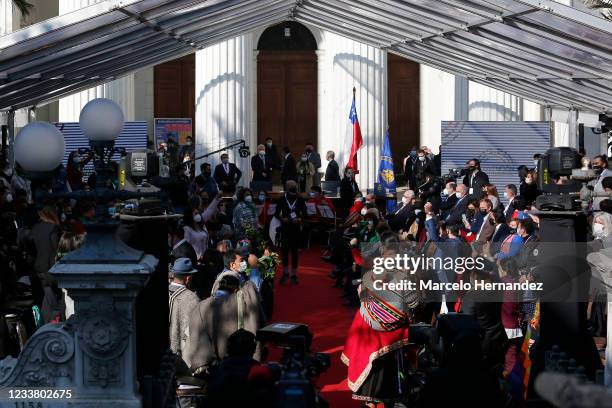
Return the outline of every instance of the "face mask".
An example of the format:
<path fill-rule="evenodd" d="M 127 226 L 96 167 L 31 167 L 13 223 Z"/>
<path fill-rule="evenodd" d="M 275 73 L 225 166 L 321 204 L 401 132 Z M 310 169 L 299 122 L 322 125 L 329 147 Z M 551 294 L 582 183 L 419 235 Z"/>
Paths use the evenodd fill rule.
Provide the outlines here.
<path fill-rule="evenodd" d="M 261 156 L 264 156 L 265 155 L 265 151 L 260 151 L 257 153 Z"/>
<path fill-rule="evenodd" d="M 265 145 L 267 145 L 267 147 L 271 148 L 272 146 L 272 142 L 269 142 Z"/>
<path fill-rule="evenodd" d="M 306 152 L 310 153 L 314 151 L 313 150 L 312 148 L 308 148 L 307 147 Z"/>
<path fill-rule="evenodd" d="M 266 194 L 260 194 L 258 198 L 261 202 L 265 201 L 266 196 L 264 195 Z"/>
<path fill-rule="evenodd" d="M 67 214 L 63 213 L 60 215 L 60 219 L 62 223 L 66 222 L 66 215 Z"/>
<path fill-rule="evenodd" d="M 488 210 L 484 209 L 479 209 L 480 214 L 482 215 L 486 215 L 488 212 Z"/>
<path fill-rule="evenodd" d="M 352 178 L 353 177 L 353 173 L 351 172 L 347 172 L 346 175 L 348 178 Z"/>
<path fill-rule="evenodd" d="M 193 221 L 197 224 L 201 223 L 202 219 L 200 214 L 198 213 L 193 216 Z"/>
<path fill-rule="evenodd" d="M 368 225 L 369 227 L 373 227 L 374 225 L 374 221 L 372 220 L 368 220 Z"/>
<path fill-rule="evenodd" d="M 503 193 L 504 198 L 508 198 L 508 193 L 506 192 Z"/>
<path fill-rule="evenodd" d="M 593 235 L 598 238 L 601 238 L 605 236 L 604 229 L 604 225 L 599 223 L 594 223 L 592 226 Z"/>
<path fill-rule="evenodd" d="M 363 207 L 365 208 L 362 208 L 360 212 L 362 216 L 366 216 L 365 215 L 367 212 L 367 208 Z"/>
<path fill-rule="evenodd" d="M 420 214 L 422 210 L 418 209 L 416 209 L 415 212 L 416 215 Z"/>
<path fill-rule="evenodd" d="M 472 172 L 476 170 L 476 167 L 474 166 L 469 166 L 469 170 Z"/>
<path fill-rule="evenodd" d="M 538 164 L 538 160 L 534 160 L 533 163 L 536 168 Z"/>
<path fill-rule="evenodd" d="M 510 228 L 510 233 L 512 234 L 516 234 L 517 232 L 516 228 Z"/>
<path fill-rule="evenodd" d="M 292 188 L 293 189 L 289 189 L 287 195 L 288 193 L 288 196 L 292 197 L 296 196 L 297 192 L 297 190 Z"/>
<path fill-rule="evenodd" d="M 530 178 L 526 178 L 525 181 L 527 184 L 531 184 L 532 183 L 532 179 Z"/>
<path fill-rule="evenodd" d="M 209 177 L 211 177 L 212 173 L 211 171 L 207 171 L 201 174 L 205 175 L 204 176 L 208 178 Z"/>
<path fill-rule="evenodd" d="M 192 142 L 190 141 L 188 141 L 184 144 L 187 146 L 191 146 L 192 144 Z"/>
<path fill-rule="evenodd" d="M 402 197 L 402 203 L 407 204 L 409 203 L 409 199 L 406 197 Z"/>
<path fill-rule="evenodd" d="M 232 196 L 232 200 L 235 201 L 237 200 L 237 196 L 235 194 Z"/>
<path fill-rule="evenodd" d="M 359 197 L 355 198 L 355 203 L 358 203 L 362 201 L 362 197 Z"/>
<path fill-rule="evenodd" d="M 445 188 L 442 192 L 442 194 L 446 196 L 447 194 L 448 196 L 448 190 Z"/>
<path fill-rule="evenodd" d="M 309 159 L 307 157 L 303 156 L 302 155 L 301 160 L 303 162 L 305 162 Z"/>
<path fill-rule="evenodd" d="M 5 200 L 7 203 L 11 203 L 13 201 L 13 197 L 11 193 L 7 193 L 5 196 Z"/>
<path fill-rule="evenodd" d="M 243 261 L 240 262 L 240 272 L 242 272 L 246 271 L 247 267 L 247 262 L 243 260 Z"/>
<path fill-rule="evenodd" d="M 421 162 L 425 161 L 425 156 L 420 156 L 418 157 Z"/>
<path fill-rule="evenodd" d="M 222 163 L 225 164 L 229 163 L 229 159 L 222 159 Z"/>
<path fill-rule="evenodd" d="M 315 198 L 315 193 L 314 192 L 310 192 L 309 195 L 310 198 Z"/>
<path fill-rule="evenodd" d="M 73 158 L 73 162 L 76 164 L 79 164 L 81 160 L 80 161 L 80 157 L 76 156 Z"/>
<path fill-rule="evenodd" d="M 412 156 L 416 155 L 416 150 L 411 150 L 410 153 L 411 157 Z"/>
<path fill-rule="evenodd" d="M 252 202 L 252 196 L 248 195 L 249 196 L 245 196 L 244 199 L 245 202 L 250 203 Z"/>
<path fill-rule="evenodd" d="M 456 192 L 455 194 L 458 199 L 461 199 L 463 196 L 463 194 L 459 192 Z"/>
<path fill-rule="evenodd" d="M 4 169 L 4 174 L 9 177 L 12 176 L 13 173 L 13 169 L 10 167 L 8 167 Z"/>

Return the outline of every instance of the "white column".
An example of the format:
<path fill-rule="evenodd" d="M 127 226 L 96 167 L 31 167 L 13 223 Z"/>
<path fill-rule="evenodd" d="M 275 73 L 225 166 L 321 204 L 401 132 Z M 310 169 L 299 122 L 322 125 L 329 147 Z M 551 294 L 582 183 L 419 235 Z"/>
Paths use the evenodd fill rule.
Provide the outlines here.
<path fill-rule="evenodd" d="M 495 89 L 481 84 L 470 81 L 469 86 L 469 120 L 474 121 L 520 121 L 522 118 L 521 105 L 521 98 Z"/>
<path fill-rule="evenodd" d="M 134 75 L 131 74 L 105 84 L 94 87 L 84 91 L 79 92 L 70 96 L 60 99 L 59 104 L 59 122 L 77 122 L 82 108 L 86 103 L 93 99 L 102 97 L 111 99 L 118 103 L 122 108 L 126 121 L 133 121 L 135 116 L 134 79 Z M 59 13 L 60 15 L 101 2 L 103 0 L 59 0 Z"/>
<path fill-rule="evenodd" d="M 434 152 L 438 152 L 438 148 L 441 143 L 441 121 L 450 121 L 455 120 L 455 76 L 446 72 L 424 65 L 420 65 L 420 143 L 431 148 Z"/>
<path fill-rule="evenodd" d="M 11 33 L 13 30 L 13 24 L 15 19 L 14 16 L 14 9 L 12 4 L 12 0 L 0 0 L 0 36 Z"/>
<path fill-rule="evenodd" d="M 357 178 L 358 184 L 363 191 L 374 186 L 376 181 L 382 143 L 387 124 L 387 52 L 326 31 L 324 44 L 320 44 L 319 59 L 319 132 L 318 149 L 323 159 L 327 150 L 335 150 L 337 160 L 342 167 L 346 163 L 351 147 L 352 141 L 348 118 L 352 100 L 352 88 L 356 88 L 356 105 L 364 143 L 358 154 L 360 173 Z"/>
<path fill-rule="evenodd" d="M 211 46 L 196 53 L 196 144 L 196 156 L 217 150 L 238 139 L 244 139 L 253 152 L 256 144 L 256 128 L 251 120 L 253 104 L 256 99 L 253 95 L 254 70 L 252 65 L 255 61 L 252 34 L 247 34 Z M 241 184 L 248 185 L 250 178 L 250 158 L 243 159 L 239 157 L 237 149 L 229 149 L 230 160 L 236 163 L 243 173 Z M 219 163 L 219 153 L 204 160 L 215 166 Z"/>

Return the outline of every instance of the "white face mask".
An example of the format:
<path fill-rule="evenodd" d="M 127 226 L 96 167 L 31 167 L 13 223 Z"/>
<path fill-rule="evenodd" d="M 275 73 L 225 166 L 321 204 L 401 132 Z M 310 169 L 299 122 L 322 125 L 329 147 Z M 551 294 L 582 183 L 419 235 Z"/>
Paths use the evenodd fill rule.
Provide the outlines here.
<path fill-rule="evenodd" d="M 190 141 L 186 141 L 185 145 L 187 146 L 191 146 L 192 144 L 192 142 Z"/>
<path fill-rule="evenodd" d="M 406 197 L 402 197 L 402 203 L 407 204 L 409 203 L 409 199 Z"/>
<path fill-rule="evenodd" d="M 365 208 L 362 208 L 360 212 L 363 217 L 367 212 L 367 208 L 363 207 Z"/>
<path fill-rule="evenodd" d="M 243 260 L 243 261 L 240 262 L 240 272 L 242 272 L 246 271 L 247 267 L 247 262 Z"/>
<path fill-rule="evenodd" d="M 455 193 L 457 198 L 460 199 L 463 197 L 463 194 L 459 192 L 457 192 Z"/>
<path fill-rule="evenodd" d="M 424 160 L 425 162 L 425 156 L 419 156 L 419 160 L 423 162 Z"/>
<path fill-rule="evenodd" d="M 274 143 L 270 142 L 266 144 L 267 146 L 267 147 L 271 148 L 273 144 Z"/>
<path fill-rule="evenodd" d="M 11 203 L 13 201 L 13 197 L 11 193 L 7 193 L 5 196 L 5 200 L 7 203 Z"/>
<path fill-rule="evenodd" d="M 368 220 L 368 226 L 373 227 L 374 225 L 374 221 L 372 220 Z"/>
<path fill-rule="evenodd" d="M 259 201 L 264 201 L 266 197 L 264 194 L 260 194 L 258 198 L 259 198 Z"/>
<path fill-rule="evenodd" d="M 442 192 L 443 195 L 448 195 L 448 189 L 445 188 Z"/>
<path fill-rule="evenodd" d="M 200 214 L 198 213 L 193 216 L 193 221 L 197 224 L 201 223 L 202 219 Z"/>
<path fill-rule="evenodd" d="M 264 156 L 265 155 L 265 151 L 261 150 L 263 151 L 259 151 L 258 153 L 260 156 Z"/>
<path fill-rule="evenodd" d="M 309 195 L 310 198 L 315 198 L 315 193 L 314 192 L 310 192 Z"/>
<path fill-rule="evenodd" d="M 504 198 L 508 198 L 508 193 L 506 192 L 503 193 L 504 197 Z"/>
<path fill-rule="evenodd" d="M 248 195 L 249 196 L 245 196 L 244 201 L 248 203 L 251 203 L 252 201 L 252 196 Z"/>
<path fill-rule="evenodd" d="M 597 238 L 603 238 L 605 235 L 604 229 L 604 225 L 599 223 L 594 223 L 592 226 L 593 235 Z"/>
<path fill-rule="evenodd" d="M 538 160 L 534 160 L 533 163 L 536 168 L 538 164 Z"/>

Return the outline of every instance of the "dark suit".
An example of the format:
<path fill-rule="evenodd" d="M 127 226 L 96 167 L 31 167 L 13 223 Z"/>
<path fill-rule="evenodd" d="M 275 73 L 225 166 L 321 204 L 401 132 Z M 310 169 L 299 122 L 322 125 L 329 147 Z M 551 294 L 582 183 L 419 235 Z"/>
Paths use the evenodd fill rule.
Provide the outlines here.
<path fill-rule="evenodd" d="M 359 190 L 357 183 L 352 179 L 344 176 L 340 183 L 340 195 L 342 208 L 348 210 L 352 206 L 354 199 L 355 195 Z"/>
<path fill-rule="evenodd" d="M 453 193 L 453 194 L 447 197 L 443 196 L 441 197 L 440 210 L 442 215 L 442 219 L 446 218 L 446 216 L 450 209 L 455 205 L 458 200 L 458 199 L 455 193 Z"/>
<path fill-rule="evenodd" d="M 414 186 L 416 188 L 423 184 L 425 181 L 425 174 L 428 173 L 435 175 L 435 169 L 433 163 L 430 159 L 426 157 L 424 161 L 419 160 L 418 156 L 413 166 L 413 170 Z"/>
<path fill-rule="evenodd" d="M 265 149 L 265 153 L 266 157 L 269 157 L 271 162 L 272 168 L 275 170 L 280 170 L 281 168 L 281 160 L 278 152 L 276 148 L 276 145 L 272 144 L 271 148 L 266 145 Z"/>
<path fill-rule="evenodd" d="M 490 241 L 492 237 L 495 232 L 495 225 L 490 222 L 494 217 L 494 213 L 490 213 L 488 217 L 484 219 L 478 232 L 477 233 L 477 237 L 473 244 L 473 248 L 478 254 L 482 254 L 484 246 L 486 242 Z"/>
<path fill-rule="evenodd" d="M 414 177 L 413 172 L 414 168 L 415 160 L 417 160 L 415 155 L 409 155 L 407 159 L 406 160 L 404 168 L 404 176 L 408 187 L 410 188 L 414 188 Z"/>
<path fill-rule="evenodd" d="M 339 170 L 339 166 L 335 159 L 331 159 L 333 160 L 330 160 L 327 166 L 325 174 L 325 181 L 337 181 L 339 182 L 341 180 Z"/>
<path fill-rule="evenodd" d="M 264 155 L 263 158 L 258 154 L 253 156 L 251 160 L 251 165 L 253 173 L 253 181 L 271 181 L 271 175 L 273 167 L 271 158 L 267 155 Z"/>
<path fill-rule="evenodd" d="M 318 186 L 320 185 L 320 179 L 319 170 L 322 166 L 321 162 L 321 158 L 318 152 L 314 151 L 308 154 L 307 152 L 308 157 L 308 161 L 312 163 L 315 169 L 315 173 L 313 176 L 313 185 Z"/>
<path fill-rule="evenodd" d="M 460 224 L 462 221 L 462 216 L 465 212 L 469 203 L 469 199 L 467 195 L 458 200 L 455 204 L 448 212 L 445 220 L 448 225 L 456 224 Z"/>
<path fill-rule="evenodd" d="M 413 206 L 409 204 L 404 204 L 402 203 L 394 213 L 387 215 L 388 222 L 390 227 L 393 231 L 397 232 L 401 229 L 407 230 L 410 226 L 416 217 Z"/>
<path fill-rule="evenodd" d="M 475 198 L 480 199 L 483 195 L 482 188 L 483 190 L 484 185 L 489 184 L 489 179 L 487 174 L 479 170 L 473 177 L 469 173 L 464 177 L 463 182 L 469 189 L 471 188 L 472 190 L 470 194 Z"/>
<path fill-rule="evenodd" d="M 505 208 L 504 213 L 505 218 L 506 222 L 510 222 L 515 209 L 515 205 L 516 197 L 514 197 L 509 203 L 507 207 Z"/>
<path fill-rule="evenodd" d="M 228 163 L 228 171 L 225 170 L 224 166 L 225 165 L 221 163 L 215 167 L 214 174 L 213 176 L 219 187 L 223 192 L 230 193 L 234 193 L 236 189 L 236 186 L 242 176 L 242 172 L 237 167 L 234 163 Z"/>
<path fill-rule="evenodd" d="M 282 167 L 281 178 L 283 185 L 289 180 L 297 181 L 297 169 L 295 160 L 290 153 L 284 160 Z"/>

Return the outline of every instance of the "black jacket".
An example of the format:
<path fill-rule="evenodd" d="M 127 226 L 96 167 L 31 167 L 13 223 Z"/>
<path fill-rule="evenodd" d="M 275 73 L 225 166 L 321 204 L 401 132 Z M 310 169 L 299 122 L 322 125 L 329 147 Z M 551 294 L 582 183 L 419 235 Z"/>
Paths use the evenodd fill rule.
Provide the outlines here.
<path fill-rule="evenodd" d="M 253 181 L 271 181 L 271 173 L 273 168 L 271 159 L 268 155 L 264 155 L 263 159 L 257 154 L 252 157 L 251 162 L 251 166 L 253 173 Z"/>
<path fill-rule="evenodd" d="M 276 170 L 280 170 L 281 168 L 281 160 L 278 152 L 276 148 L 276 145 L 272 144 L 271 148 L 266 145 L 265 150 L 266 157 L 269 157 L 272 165 L 272 168 Z"/>
<path fill-rule="evenodd" d="M 504 217 L 505 215 L 506 222 L 510 222 L 512 218 L 515 208 L 515 203 L 517 199 L 515 196 L 514 198 L 508 205 L 504 210 Z"/>
<path fill-rule="evenodd" d="M 325 176 L 325 181 L 337 181 L 339 182 L 341 180 L 339 170 L 339 166 L 335 159 L 332 159 L 328 164 L 326 169 Z"/>
<path fill-rule="evenodd" d="M 441 196 L 440 209 L 443 220 L 448 214 L 449 210 L 452 209 L 458 200 L 457 196 L 454 193 L 445 199 Z"/>
<path fill-rule="evenodd" d="M 478 171 L 473 178 L 469 172 L 464 178 L 463 182 L 469 189 L 471 188 L 472 190 L 470 194 L 475 198 L 480 199 L 483 195 L 482 189 L 484 185 L 489 184 L 489 179 L 487 174 L 482 171 Z"/>
<path fill-rule="evenodd" d="M 448 211 L 445 221 L 448 225 L 456 224 L 460 224 L 462 221 L 462 216 L 465 212 L 469 203 L 469 196 L 464 196 L 461 200 L 457 200 L 454 206 Z"/>
<path fill-rule="evenodd" d="M 416 217 L 413 206 L 409 204 L 403 204 L 394 212 L 387 215 L 387 219 L 390 227 L 394 232 L 399 232 L 400 228 L 401 229 L 407 230 L 410 226 Z"/>
<path fill-rule="evenodd" d="M 234 163 L 228 163 L 229 170 L 226 174 L 223 163 L 216 165 L 213 176 L 219 187 L 222 191 L 231 192 L 235 191 L 236 185 L 239 181 L 243 173 L 237 167 Z"/>
<path fill-rule="evenodd" d="M 281 179 L 283 185 L 289 180 L 297 181 L 297 169 L 295 160 L 291 154 L 285 158 L 282 166 Z"/>
<path fill-rule="evenodd" d="M 355 194 L 360 190 L 355 180 L 347 177 L 343 177 L 340 183 L 340 195 L 342 207 L 345 209 L 347 209 L 351 207 L 354 200 Z"/>
<path fill-rule="evenodd" d="M 425 157 L 425 161 L 422 161 L 417 158 L 413 166 L 413 172 L 414 186 L 417 187 L 425 182 L 425 174 L 428 173 L 435 175 L 435 168 L 432 161 L 429 158 Z"/>
<path fill-rule="evenodd" d="M 519 186 L 519 195 L 526 205 L 526 206 L 530 206 L 533 202 L 534 203 L 537 197 L 540 193 L 536 184 L 534 183 L 528 184 L 522 179 Z"/>

